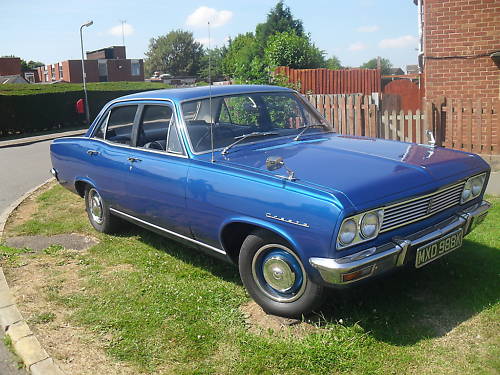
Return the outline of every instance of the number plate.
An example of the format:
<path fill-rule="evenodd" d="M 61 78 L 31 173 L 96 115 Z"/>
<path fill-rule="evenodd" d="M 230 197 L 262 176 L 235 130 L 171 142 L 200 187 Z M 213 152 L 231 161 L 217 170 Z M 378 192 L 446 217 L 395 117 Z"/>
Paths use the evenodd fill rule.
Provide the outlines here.
<path fill-rule="evenodd" d="M 415 267 L 419 268 L 454 250 L 458 248 L 462 245 L 463 237 L 463 232 L 462 228 L 430 243 L 425 246 L 418 248 L 416 252 L 416 256 Z"/>

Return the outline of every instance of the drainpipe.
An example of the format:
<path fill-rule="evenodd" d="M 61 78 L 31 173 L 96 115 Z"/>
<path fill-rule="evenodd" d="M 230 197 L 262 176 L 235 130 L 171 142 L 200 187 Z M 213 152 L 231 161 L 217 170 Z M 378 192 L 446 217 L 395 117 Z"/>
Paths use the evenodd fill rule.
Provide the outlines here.
<path fill-rule="evenodd" d="M 419 64 L 420 72 L 423 72 L 424 66 L 424 61 L 423 57 L 424 53 L 423 47 L 424 49 L 424 39 L 423 24 L 424 20 L 423 9 L 423 0 L 418 0 L 417 6 L 418 8 L 418 16 L 419 38 L 419 47 L 418 60 Z"/>

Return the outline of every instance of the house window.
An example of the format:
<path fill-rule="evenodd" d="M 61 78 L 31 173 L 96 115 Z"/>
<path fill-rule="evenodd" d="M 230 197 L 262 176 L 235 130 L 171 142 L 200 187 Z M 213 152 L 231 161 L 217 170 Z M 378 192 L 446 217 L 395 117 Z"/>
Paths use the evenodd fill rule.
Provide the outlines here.
<path fill-rule="evenodd" d="M 48 76 L 48 72 L 45 68 L 44 75 L 44 81 L 47 82 L 49 81 Z"/>
<path fill-rule="evenodd" d="M 105 59 L 99 59 L 98 62 L 99 82 L 107 82 L 108 78 L 108 71 L 107 60 Z"/>
<path fill-rule="evenodd" d="M 25 78 L 28 82 L 32 83 L 35 83 L 35 76 L 33 72 L 29 72 L 25 73 Z"/>
<path fill-rule="evenodd" d="M 131 75 L 134 76 L 139 76 L 140 74 L 140 65 L 139 60 L 131 60 Z"/>
<path fill-rule="evenodd" d="M 51 68 L 51 78 L 53 81 L 56 80 L 56 72 L 55 65 L 52 65 Z"/>
<path fill-rule="evenodd" d="M 63 68 L 62 64 L 59 64 L 59 79 L 63 79 Z"/>

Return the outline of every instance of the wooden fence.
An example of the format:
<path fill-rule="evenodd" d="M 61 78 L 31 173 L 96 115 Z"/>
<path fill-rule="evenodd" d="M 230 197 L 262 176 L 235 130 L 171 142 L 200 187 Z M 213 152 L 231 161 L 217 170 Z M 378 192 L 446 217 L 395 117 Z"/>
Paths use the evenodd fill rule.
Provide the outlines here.
<path fill-rule="evenodd" d="M 334 70 L 322 68 L 320 69 L 294 69 L 287 67 L 278 67 L 275 73 L 287 75 L 289 81 L 293 83 L 299 83 L 301 93 L 306 94 L 363 94 L 367 95 L 381 92 L 381 72 L 377 69 L 350 69 Z"/>
<path fill-rule="evenodd" d="M 342 95 L 344 94 L 332 95 L 307 95 L 308 99 L 329 122 L 334 126 L 334 130 L 340 134 L 378 137 L 377 122 L 378 108 L 371 96 L 355 95 Z"/>
<path fill-rule="evenodd" d="M 424 103 L 424 111 L 386 111 L 382 112 L 378 102 L 368 95 L 307 95 L 307 98 L 316 108 L 333 126 L 336 132 L 346 135 L 364 136 L 420 143 L 428 143 L 427 129 L 432 130 L 437 144 L 441 146 L 483 154 L 500 154 L 500 100 L 485 100 L 481 101 L 444 99 Z"/>
<path fill-rule="evenodd" d="M 433 110 L 437 112 L 436 131 L 443 146 L 475 153 L 486 154 L 500 154 L 500 141 L 499 137 L 500 127 L 500 100 L 483 100 L 481 101 L 448 99 L 443 101 L 441 108 L 434 106 Z"/>

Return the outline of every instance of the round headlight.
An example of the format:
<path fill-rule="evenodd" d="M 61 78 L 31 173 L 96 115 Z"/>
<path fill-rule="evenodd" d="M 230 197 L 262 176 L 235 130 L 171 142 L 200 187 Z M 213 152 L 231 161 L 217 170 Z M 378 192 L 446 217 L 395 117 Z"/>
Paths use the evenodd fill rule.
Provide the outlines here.
<path fill-rule="evenodd" d="M 339 239 L 341 243 L 341 244 L 346 245 L 350 244 L 354 239 L 356 235 L 357 231 L 357 226 L 354 220 L 350 219 L 345 221 L 344 222 L 341 227 L 339 235 Z"/>
<path fill-rule="evenodd" d="M 483 184 L 483 178 L 481 177 L 477 177 L 472 180 L 472 188 L 471 190 L 474 197 L 478 196 L 482 190 Z"/>
<path fill-rule="evenodd" d="M 373 237 L 376 233 L 378 229 L 379 223 L 379 218 L 377 214 L 372 212 L 371 212 L 364 215 L 362 220 L 361 223 L 361 233 L 364 238 L 369 238 Z"/>
<path fill-rule="evenodd" d="M 462 203 L 467 201 L 470 197 L 472 193 L 472 185 L 470 180 L 468 181 L 467 181 L 464 187 L 461 198 Z"/>

